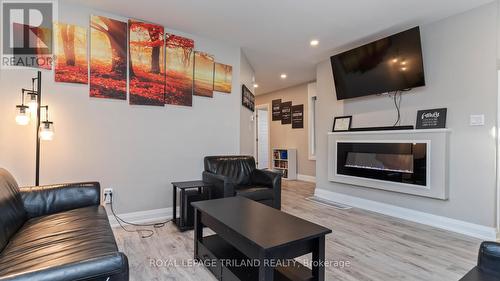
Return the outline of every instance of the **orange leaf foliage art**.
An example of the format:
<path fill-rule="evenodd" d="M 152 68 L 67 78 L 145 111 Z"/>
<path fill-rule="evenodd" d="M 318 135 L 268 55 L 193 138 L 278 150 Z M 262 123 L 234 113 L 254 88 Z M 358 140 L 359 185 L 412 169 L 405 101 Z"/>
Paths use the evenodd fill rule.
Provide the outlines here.
<path fill-rule="evenodd" d="M 91 16 L 91 28 L 90 69 L 90 97 L 126 100 L 127 72 L 127 23 L 100 16 Z"/>
<path fill-rule="evenodd" d="M 164 30 L 162 26 L 133 20 L 129 20 L 129 40 L 130 64 L 129 68 L 130 80 L 129 88 L 130 94 L 130 104 L 163 106 L 165 103 L 165 77 L 163 53 L 164 47 Z"/>
<path fill-rule="evenodd" d="M 83 27 L 61 23 L 54 23 L 55 51 L 55 81 L 58 82 L 85 84 L 89 83 L 88 82 L 87 42 L 87 29 Z"/>
<path fill-rule="evenodd" d="M 195 63 L 194 86 L 194 95 L 199 96 L 209 97 L 213 97 L 214 77 L 214 58 L 213 56 L 203 52 L 195 52 Z"/>
<path fill-rule="evenodd" d="M 194 40 L 172 34 L 166 34 L 165 47 L 166 45 L 166 89 L 165 100 L 167 104 L 187 106 L 192 106 L 193 85 L 194 63 Z"/>
<path fill-rule="evenodd" d="M 223 64 L 219 63 L 215 63 L 214 85 L 214 91 L 217 91 L 223 93 L 231 93 L 232 89 L 232 66 L 230 65 Z"/>

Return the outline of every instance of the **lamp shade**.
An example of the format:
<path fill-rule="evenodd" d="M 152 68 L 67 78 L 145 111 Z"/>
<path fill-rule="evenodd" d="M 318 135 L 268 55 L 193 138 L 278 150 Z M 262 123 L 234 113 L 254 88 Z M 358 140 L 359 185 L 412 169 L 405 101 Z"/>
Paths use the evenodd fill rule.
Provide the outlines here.
<path fill-rule="evenodd" d="M 43 121 L 40 126 L 40 139 L 43 140 L 48 141 L 53 140 L 54 132 L 55 134 L 53 122 L 47 121 Z"/>
<path fill-rule="evenodd" d="M 29 107 L 24 105 L 17 105 L 16 108 L 16 115 L 15 119 L 17 124 L 22 125 L 28 125 L 30 121 Z"/>
<path fill-rule="evenodd" d="M 28 93 L 27 97 L 27 101 L 26 101 L 31 113 L 36 113 L 38 105 L 38 99 L 36 93 Z"/>

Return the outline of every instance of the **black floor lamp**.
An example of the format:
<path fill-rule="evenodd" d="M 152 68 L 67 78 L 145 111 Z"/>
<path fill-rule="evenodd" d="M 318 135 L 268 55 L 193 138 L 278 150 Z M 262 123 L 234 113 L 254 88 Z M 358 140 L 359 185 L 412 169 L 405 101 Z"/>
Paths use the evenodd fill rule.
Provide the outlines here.
<path fill-rule="evenodd" d="M 40 140 L 53 140 L 54 128 L 53 122 L 50 122 L 48 118 L 48 105 L 43 106 L 41 105 L 42 99 L 41 84 L 42 80 L 41 75 L 41 71 L 38 70 L 37 77 L 32 78 L 32 89 L 23 89 L 21 94 L 22 100 L 21 104 L 16 106 L 16 123 L 20 125 L 28 125 L 32 118 L 34 111 L 36 111 L 36 142 L 35 185 L 39 186 L 40 170 Z M 45 109 L 45 120 L 41 122 L 41 109 Z M 27 96 L 27 101 L 25 98 L 25 93 Z M 28 103 L 25 106 L 25 100 Z M 34 86 L 36 81 L 36 87 Z"/>

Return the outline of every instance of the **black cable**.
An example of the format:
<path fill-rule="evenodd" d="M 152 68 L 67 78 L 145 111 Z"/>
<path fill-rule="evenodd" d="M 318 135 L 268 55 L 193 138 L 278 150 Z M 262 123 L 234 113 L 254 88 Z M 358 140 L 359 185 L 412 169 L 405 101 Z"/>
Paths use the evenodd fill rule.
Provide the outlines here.
<path fill-rule="evenodd" d="M 393 94 L 393 98 L 394 104 L 396 108 L 397 113 L 397 117 L 396 121 L 393 126 L 394 128 L 399 123 L 401 118 L 400 110 L 401 94 L 398 103 L 398 91 L 397 91 Z"/>
<path fill-rule="evenodd" d="M 111 211 L 113 215 L 122 229 L 127 232 L 136 232 L 141 235 L 141 238 L 149 238 L 153 236 L 154 235 L 154 231 L 149 229 L 142 229 L 130 230 L 125 228 L 122 224 L 122 223 L 133 226 L 142 227 L 147 227 L 160 228 L 165 226 L 168 222 L 172 221 L 172 219 L 169 219 L 163 222 L 150 224 L 139 224 L 128 222 L 124 220 L 117 215 L 116 214 L 114 210 L 113 203 L 113 198 L 112 194 L 109 194 L 110 198 L 110 203 Z M 147 232 L 149 234 L 143 234 L 143 232 Z"/>

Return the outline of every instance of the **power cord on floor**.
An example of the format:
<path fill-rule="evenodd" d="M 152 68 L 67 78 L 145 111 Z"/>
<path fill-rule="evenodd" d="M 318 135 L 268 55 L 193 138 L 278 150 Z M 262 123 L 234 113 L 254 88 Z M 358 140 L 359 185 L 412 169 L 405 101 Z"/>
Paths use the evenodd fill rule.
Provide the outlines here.
<path fill-rule="evenodd" d="M 149 238 L 153 236 L 154 235 L 154 231 L 150 229 L 140 229 L 130 230 L 126 228 L 123 224 L 139 227 L 147 227 L 160 228 L 166 226 L 166 224 L 172 221 L 172 219 L 169 219 L 165 221 L 159 223 L 145 224 L 140 224 L 128 222 L 124 220 L 117 215 L 116 214 L 114 210 L 113 203 L 113 193 L 109 194 L 110 198 L 110 203 L 111 211 L 113 215 L 122 229 L 127 232 L 137 232 L 140 236 L 142 238 Z"/>

